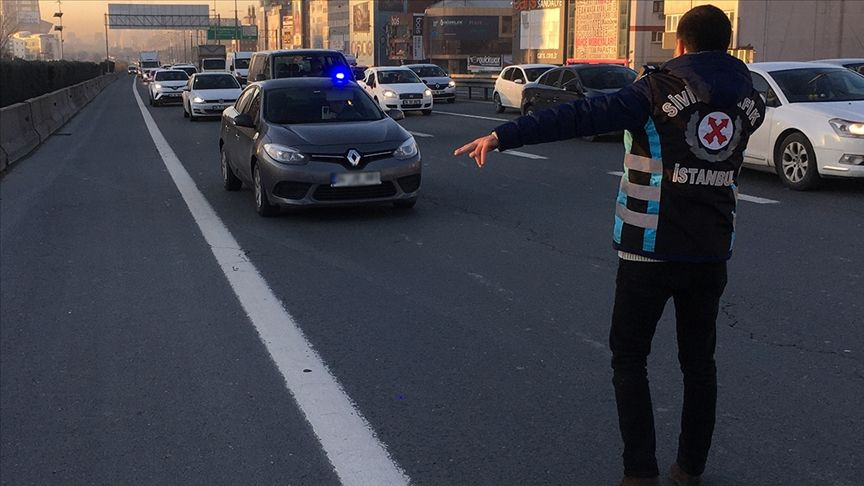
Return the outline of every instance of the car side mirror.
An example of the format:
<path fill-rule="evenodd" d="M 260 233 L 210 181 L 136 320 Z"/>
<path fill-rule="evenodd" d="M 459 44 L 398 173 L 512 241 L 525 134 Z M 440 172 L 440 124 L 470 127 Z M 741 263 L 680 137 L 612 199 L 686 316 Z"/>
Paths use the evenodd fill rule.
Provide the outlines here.
<path fill-rule="evenodd" d="M 396 121 L 402 120 L 406 117 L 403 111 L 398 109 L 391 109 L 386 112 L 388 116 L 392 119 Z"/>
<path fill-rule="evenodd" d="M 523 79 L 519 78 L 520 79 L 515 79 L 513 82 L 516 84 L 525 84 L 525 81 Z"/>
<path fill-rule="evenodd" d="M 246 113 L 241 113 L 236 116 L 234 120 L 235 125 L 239 127 L 251 128 L 255 128 L 255 124 L 252 116 Z"/>

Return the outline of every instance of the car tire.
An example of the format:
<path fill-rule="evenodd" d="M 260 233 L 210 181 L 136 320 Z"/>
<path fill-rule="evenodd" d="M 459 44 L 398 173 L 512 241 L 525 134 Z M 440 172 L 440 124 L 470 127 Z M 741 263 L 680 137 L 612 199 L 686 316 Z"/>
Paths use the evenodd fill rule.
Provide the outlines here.
<path fill-rule="evenodd" d="M 253 166 L 253 190 L 255 199 L 256 211 L 261 217 L 271 217 L 278 214 L 279 208 L 280 207 L 270 204 L 266 190 L 262 183 L 260 172 L 257 164 Z"/>
<path fill-rule="evenodd" d="M 815 153 L 811 143 L 804 134 L 797 132 L 786 136 L 779 146 L 775 158 L 775 169 L 783 184 L 793 190 L 804 191 L 814 189 L 820 181 Z"/>
<path fill-rule="evenodd" d="M 502 113 L 505 111 L 505 107 L 503 105 L 501 101 L 500 96 L 497 92 L 493 96 L 493 100 L 495 105 L 495 109 L 496 113 Z"/>
<path fill-rule="evenodd" d="M 231 169 L 225 150 L 220 148 L 220 163 L 223 181 L 223 186 L 226 191 L 236 191 L 240 190 L 242 186 L 242 182 L 234 173 Z"/>
<path fill-rule="evenodd" d="M 396 209 L 401 209 L 403 210 L 408 209 L 412 209 L 416 205 L 417 197 L 409 199 L 399 200 L 393 202 L 393 207 Z"/>
<path fill-rule="evenodd" d="M 425 116 L 429 116 L 432 114 L 433 110 L 431 109 L 426 109 L 422 110 L 422 115 Z"/>
<path fill-rule="evenodd" d="M 198 120 L 198 119 L 194 114 L 190 112 L 189 115 L 189 120 L 190 122 L 194 122 Z"/>

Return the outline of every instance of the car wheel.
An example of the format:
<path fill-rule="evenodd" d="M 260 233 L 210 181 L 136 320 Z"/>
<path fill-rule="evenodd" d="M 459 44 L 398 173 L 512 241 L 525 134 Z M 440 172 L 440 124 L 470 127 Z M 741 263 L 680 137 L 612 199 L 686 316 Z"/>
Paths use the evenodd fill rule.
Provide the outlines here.
<path fill-rule="evenodd" d="M 425 116 L 429 116 L 432 114 L 433 110 L 431 109 L 424 109 L 426 110 L 422 110 L 422 115 Z"/>
<path fill-rule="evenodd" d="M 220 149 L 220 163 L 223 181 L 223 186 L 226 191 L 236 191 L 242 188 L 242 182 L 234 173 L 231 168 L 226 154 L 224 149 Z"/>
<path fill-rule="evenodd" d="M 270 217 L 276 215 L 278 212 L 278 206 L 272 205 L 269 201 L 266 189 L 263 185 L 259 169 L 257 163 L 253 168 L 253 186 L 256 208 L 256 212 L 263 217 Z"/>
<path fill-rule="evenodd" d="M 189 120 L 190 122 L 194 122 L 197 121 L 197 117 L 190 111 L 189 116 Z"/>
<path fill-rule="evenodd" d="M 397 209 L 411 209 L 416 205 L 417 199 L 415 196 L 415 198 L 403 200 L 398 200 L 393 202 L 393 207 Z"/>
<path fill-rule="evenodd" d="M 503 106 L 500 97 L 499 93 L 495 93 L 493 97 L 495 108 L 496 113 L 502 113 L 505 111 L 505 107 Z"/>
<path fill-rule="evenodd" d="M 815 153 L 811 143 L 802 133 L 794 133 L 787 136 L 780 145 L 775 158 L 775 169 L 782 182 L 789 188 L 802 191 L 815 188 L 819 181 L 819 177 Z"/>

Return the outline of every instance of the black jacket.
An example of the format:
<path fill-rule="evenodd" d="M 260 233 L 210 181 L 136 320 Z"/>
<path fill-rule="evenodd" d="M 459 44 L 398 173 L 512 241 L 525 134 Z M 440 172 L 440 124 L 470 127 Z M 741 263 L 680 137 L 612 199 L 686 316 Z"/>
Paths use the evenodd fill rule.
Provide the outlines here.
<path fill-rule="evenodd" d="M 721 261 L 729 258 L 733 244 L 737 195 L 737 180 L 749 136 L 761 123 L 764 116 L 764 104 L 759 94 L 754 91 L 749 71 L 744 63 L 722 51 L 683 54 L 614 94 L 565 104 L 496 127 L 500 150 L 582 136 L 625 130 L 624 174 L 617 199 L 613 243 L 616 249 L 661 260 L 698 262 Z"/>

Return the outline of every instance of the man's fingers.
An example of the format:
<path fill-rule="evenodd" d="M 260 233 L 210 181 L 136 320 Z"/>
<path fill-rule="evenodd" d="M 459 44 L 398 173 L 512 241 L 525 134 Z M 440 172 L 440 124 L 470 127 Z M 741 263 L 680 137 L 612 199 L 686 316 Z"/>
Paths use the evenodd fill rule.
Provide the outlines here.
<path fill-rule="evenodd" d="M 473 141 L 461 147 L 454 152 L 454 156 L 459 156 L 468 153 L 470 154 L 468 155 L 473 157 L 470 153 L 474 151 L 477 146 L 477 142 Z"/>

